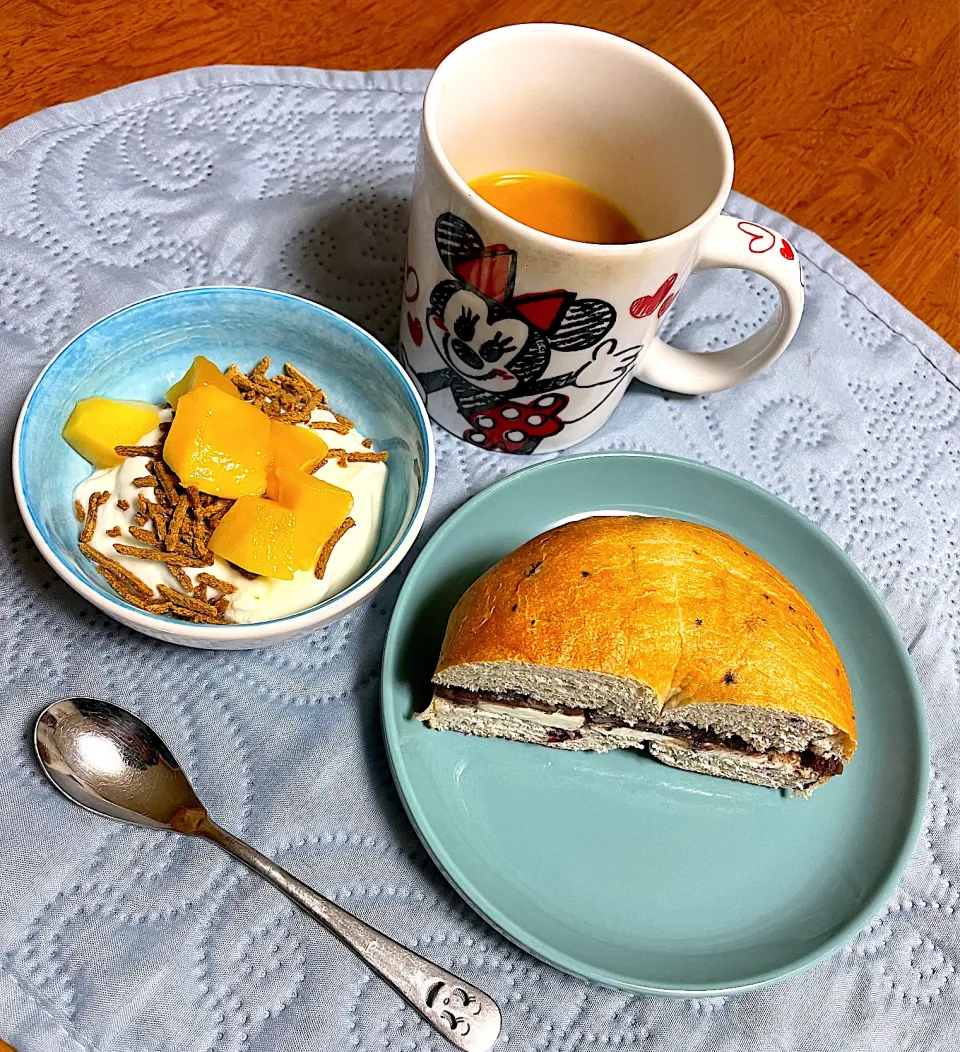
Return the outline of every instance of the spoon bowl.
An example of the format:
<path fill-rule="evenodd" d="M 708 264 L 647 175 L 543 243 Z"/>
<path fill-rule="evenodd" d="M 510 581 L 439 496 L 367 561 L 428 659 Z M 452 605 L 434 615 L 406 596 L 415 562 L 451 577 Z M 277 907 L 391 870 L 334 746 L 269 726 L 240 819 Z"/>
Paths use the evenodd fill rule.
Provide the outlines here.
<path fill-rule="evenodd" d="M 98 700 L 78 698 L 55 702 L 42 712 L 35 725 L 35 746 L 41 766 L 54 785 L 69 799 L 93 812 L 136 825 L 178 831 L 177 816 L 203 807 L 170 750 L 148 725 L 129 712 Z"/>

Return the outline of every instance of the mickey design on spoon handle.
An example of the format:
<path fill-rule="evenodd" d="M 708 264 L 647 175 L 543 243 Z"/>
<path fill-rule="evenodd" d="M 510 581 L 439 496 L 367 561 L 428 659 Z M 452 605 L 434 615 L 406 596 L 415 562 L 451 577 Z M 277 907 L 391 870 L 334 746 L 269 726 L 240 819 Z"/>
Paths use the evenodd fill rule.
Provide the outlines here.
<path fill-rule="evenodd" d="M 463 1052 L 489 1052 L 501 1029 L 501 1014 L 495 1002 L 484 992 L 430 962 L 384 935 L 323 897 L 256 850 L 212 822 L 204 811 L 193 832 L 212 841 L 243 862 L 289 897 L 292 901 L 348 946 L 452 1044 Z"/>

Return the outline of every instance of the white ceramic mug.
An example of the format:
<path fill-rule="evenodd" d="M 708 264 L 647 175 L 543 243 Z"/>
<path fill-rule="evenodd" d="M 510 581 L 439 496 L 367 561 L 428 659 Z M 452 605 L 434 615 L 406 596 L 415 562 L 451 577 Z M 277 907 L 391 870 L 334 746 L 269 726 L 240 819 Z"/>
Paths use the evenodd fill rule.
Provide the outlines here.
<path fill-rule="evenodd" d="M 401 328 L 401 355 L 437 424 L 474 445 L 510 453 L 554 452 L 582 441 L 603 425 L 632 378 L 684 394 L 714 392 L 742 382 L 773 362 L 787 346 L 800 321 L 804 295 L 799 261 L 793 247 L 773 230 L 720 214 L 733 182 L 733 156 L 729 134 L 716 108 L 691 79 L 660 57 L 617 36 L 571 25 L 525 24 L 493 30 L 465 42 L 443 60 L 427 88 L 411 212 Z M 487 204 L 467 183 L 482 176 L 511 171 L 542 171 L 574 178 L 617 204 L 649 240 L 630 244 L 591 244 L 567 240 L 528 227 Z M 669 346 L 656 336 L 660 321 L 692 271 L 718 267 L 747 268 L 769 279 L 781 294 L 774 317 L 748 339 L 718 352 L 694 353 Z"/>

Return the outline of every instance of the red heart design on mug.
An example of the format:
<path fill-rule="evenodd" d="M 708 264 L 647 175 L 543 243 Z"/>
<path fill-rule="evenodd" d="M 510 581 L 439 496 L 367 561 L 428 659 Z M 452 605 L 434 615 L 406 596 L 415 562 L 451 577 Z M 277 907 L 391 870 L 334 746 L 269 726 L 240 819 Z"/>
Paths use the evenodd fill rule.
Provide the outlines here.
<path fill-rule="evenodd" d="M 422 346 L 423 336 L 423 329 L 421 321 L 408 313 L 407 316 L 407 324 L 412 338 L 417 347 Z"/>
<path fill-rule="evenodd" d="M 673 273 L 662 283 L 655 293 L 637 298 L 630 306 L 630 315 L 637 319 L 646 318 L 653 314 L 667 298 L 678 277 L 678 273 Z"/>
<path fill-rule="evenodd" d="M 404 296 L 407 303 L 412 303 L 416 301 L 419 296 L 420 290 L 419 279 L 416 270 L 408 264 L 405 271 L 404 290 Z"/>
<path fill-rule="evenodd" d="M 659 308 L 657 313 L 659 318 L 662 318 L 676 298 L 676 293 L 671 293 L 662 303 Z"/>
<path fill-rule="evenodd" d="M 747 221 L 740 221 L 737 225 L 739 229 L 749 237 L 748 249 L 751 253 L 760 254 L 767 252 L 776 245 L 776 237 L 772 232 L 757 224 Z"/>
<path fill-rule="evenodd" d="M 795 254 L 790 244 L 786 240 L 781 238 L 781 244 L 780 253 L 783 258 L 791 261 L 795 258 Z"/>

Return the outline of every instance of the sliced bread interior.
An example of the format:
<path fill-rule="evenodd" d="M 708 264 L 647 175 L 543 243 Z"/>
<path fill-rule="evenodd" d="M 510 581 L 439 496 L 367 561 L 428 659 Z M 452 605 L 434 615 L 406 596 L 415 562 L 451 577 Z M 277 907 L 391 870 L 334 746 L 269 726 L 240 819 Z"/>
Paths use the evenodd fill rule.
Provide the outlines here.
<path fill-rule="evenodd" d="M 569 749 L 648 747 L 652 756 L 675 766 L 805 792 L 840 772 L 857 745 L 851 692 L 837 649 L 811 606 L 783 575 L 733 538 L 699 524 L 638 516 L 602 516 L 570 522 L 534 539 L 504 558 L 465 593 L 451 615 L 434 681 L 434 698 L 421 716 L 431 727 L 510 738 Z"/>

